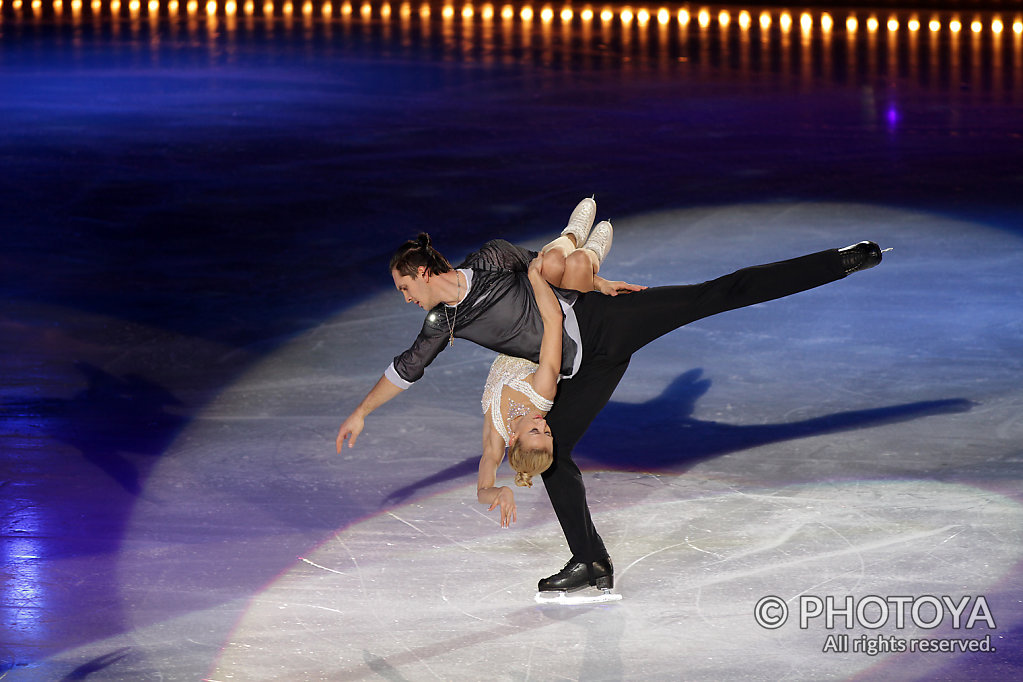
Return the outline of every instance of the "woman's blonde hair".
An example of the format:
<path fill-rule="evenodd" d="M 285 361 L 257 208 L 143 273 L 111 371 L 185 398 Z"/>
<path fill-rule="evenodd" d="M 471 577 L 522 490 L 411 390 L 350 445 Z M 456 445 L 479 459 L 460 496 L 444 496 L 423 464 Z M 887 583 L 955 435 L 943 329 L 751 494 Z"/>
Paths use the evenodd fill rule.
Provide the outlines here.
<path fill-rule="evenodd" d="M 526 448 L 521 446 L 519 442 L 515 442 L 509 449 L 508 456 L 509 465 L 516 471 L 515 484 L 521 487 L 532 487 L 532 477 L 546 471 L 553 462 L 553 454 L 551 449 L 543 448 Z"/>

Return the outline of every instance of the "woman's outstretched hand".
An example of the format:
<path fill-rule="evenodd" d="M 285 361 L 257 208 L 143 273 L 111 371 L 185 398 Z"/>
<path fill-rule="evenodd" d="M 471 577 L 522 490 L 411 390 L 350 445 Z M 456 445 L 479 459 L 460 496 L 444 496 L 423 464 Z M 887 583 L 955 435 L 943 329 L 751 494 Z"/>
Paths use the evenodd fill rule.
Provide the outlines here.
<path fill-rule="evenodd" d="M 610 281 L 598 276 L 594 275 L 594 289 L 599 292 L 606 295 L 615 296 L 621 293 L 629 293 L 644 290 L 647 286 L 632 284 L 622 281 Z"/>
<path fill-rule="evenodd" d="M 501 527 L 510 527 L 510 524 L 516 521 L 516 508 L 513 491 L 508 486 L 503 486 L 499 490 L 497 495 L 488 510 L 491 511 L 500 506 L 501 518 Z"/>

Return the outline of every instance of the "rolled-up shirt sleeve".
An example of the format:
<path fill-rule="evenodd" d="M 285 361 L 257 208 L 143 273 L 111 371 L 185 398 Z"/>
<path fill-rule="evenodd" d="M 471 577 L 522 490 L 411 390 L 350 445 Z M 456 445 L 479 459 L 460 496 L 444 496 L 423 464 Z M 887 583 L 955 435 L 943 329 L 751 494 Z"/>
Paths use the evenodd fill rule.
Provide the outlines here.
<path fill-rule="evenodd" d="M 384 371 L 384 375 L 392 384 L 401 389 L 405 390 L 414 384 L 414 383 L 403 379 L 398 375 L 393 361 Z"/>
<path fill-rule="evenodd" d="M 428 318 L 422 330 L 410 348 L 394 358 L 390 366 L 385 370 L 384 374 L 392 384 L 404 390 L 420 379 L 424 374 L 426 368 L 439 354 L 444 348 L 449 336 L 431 324 Z"/>

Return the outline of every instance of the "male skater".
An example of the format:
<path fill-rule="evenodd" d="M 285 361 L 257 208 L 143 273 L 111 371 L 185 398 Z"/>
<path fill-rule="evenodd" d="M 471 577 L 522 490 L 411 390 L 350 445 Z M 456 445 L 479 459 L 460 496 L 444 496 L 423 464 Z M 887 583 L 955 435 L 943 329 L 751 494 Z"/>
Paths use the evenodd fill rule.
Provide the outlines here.
<path fill-rule="evenodd" d="M 632 353 L 667 332 L 704 317 L 798 293 L 877 265 L 883 256 L 874 242 L 862 242 L 845 248 L 828 250 L 781 262 L 747 268 L 701 284 L 640 289 L 622 282 L 596 281 L 597 292 L 582 293 L 553 288 L 565 314 L 561 380 L 554 406 L 546 417 L 555 439 L 555 462 L 543 475 L 545 486 L 573 555 L 561 572 L 539 581 L 539 592 L 570 592 L 590 585 L 607 590 L 613 588 L 613 565 L 590 517 L 580 470 L 571 458 L 572 449 L 609 399 L 628 366 Z M 424 236 L 407 243 L 392 257 L 391 270 L 395 285 L 406 300 L 429 311 L 420 333 L 410 348 L 395 358 L 382 377 L 340 427 L 336 442 L 338 453 L 347 437 L 353 447 L 368 414 L 412 385 L 456 335 L 498 352 L 538 361 L 543 324 L 525 271 L 536 253 L 497 239 L 487 243 L 454 270 Z M 633 291 L 628 296 L 606 296 L 617 291 Z"/>

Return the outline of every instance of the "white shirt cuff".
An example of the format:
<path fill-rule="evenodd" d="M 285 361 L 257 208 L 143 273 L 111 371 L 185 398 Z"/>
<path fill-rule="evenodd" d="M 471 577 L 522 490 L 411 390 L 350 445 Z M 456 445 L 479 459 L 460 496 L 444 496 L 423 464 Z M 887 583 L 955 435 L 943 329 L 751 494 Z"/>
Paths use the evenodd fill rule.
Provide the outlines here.
<path fill-rule="evenodd" d="M 393 360 L 392 362 L 385 371 L 384 376 L 393 384 L 402 390 L 406 390 L 413 385 L 413 382 L 409 382 L 401 378 L 397 373 L 394 367 Z"/>

